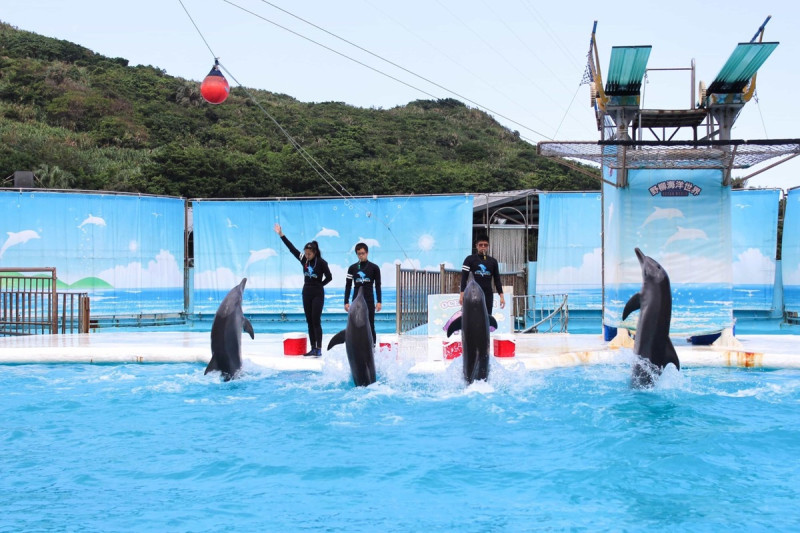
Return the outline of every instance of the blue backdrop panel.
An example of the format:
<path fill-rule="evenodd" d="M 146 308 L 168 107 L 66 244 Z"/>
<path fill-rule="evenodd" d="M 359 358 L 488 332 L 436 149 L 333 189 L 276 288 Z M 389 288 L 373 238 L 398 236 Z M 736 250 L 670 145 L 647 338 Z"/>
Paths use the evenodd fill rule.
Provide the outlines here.
<path fill-rule="evenodd" d="M 782 240 L 782 266 L 784 302 L 786 313 L 793 313 L 795 318 L 800 311 L 800 188 L 790 189 L 787 195 Z"/>
<path fill-rule="evenodd" d="M 773 305 L 777 244 L 777 227 L 780 190 L 745 189 L 732 191 L 731 201 L 732 229 L 732 239 L 733 307 L 738 310 L 771 310 Z"/>
<path fill-rule="evenodd" d="M 323 257 L 328 261 L 334 279 L 326 288 L 325 312 L 344 312 L 343 295 L 347 268 L 358 260 L 353 250 L 356 243 L 365 242 L 369 247 L 369 260 L 381 267 L 384 311 L 395 312 L 395 264 L 399 263 L 405 268 L 438 270 L 440 263 L 459 270 L 464 258 L 471 250 L 473 197 L 461 196 L 275 201 L 193 201 L 195 256 L 194 289 L 194 313 L 213 313 L 226 293 L 244 277 L 248 277 L 243 308 L 248 312 L 269 313 L 302 313 L 301 293 L 303 278 L 300 264 L 272 230 L 276 222 L 281 224 L 285 234 L 300 251 L 306 242 L 317 239 Z"/>
<path fill-rule="evenodd" d="M 183 296 L 184 228 L 184 201 L 180 199 L 106 194 L 80 194 L 45 192 L 2 192 L 0 196 L 0 230 L 5 238 L 0 249 L 0 267 L 56 267 L 60 289 L 89 293 L 92 315 L 128 315 L 183 312 L 184 306 Z"/>
<path fill-rule="evenodd" d="M 601 277 L 601 195 L 597 193 L 548 193 L 539 195 L 540 203 L 538 253 L 536 267 L 536 294 L 569 294 L 568 302 L 571 309 L 601 309 Z"/>
<path fill-rule="evenodd" d="M 631 170 L 628 174 L 628 188 L 604 187 L 605 249 L 605 302 L 604 325 L 635 329 L 638 313 L 634 313 L 625 321 L 620 320 L 626 301 L 642 287 L 642 273 L 633 248 L 638 247 L 661 264 L 670 276 L 673 300 L 671 330 L 673 334 L 701 334 L 719 331 L 732 325 L 731 188 L 722 186 L 722 172 L 717 170 Z"/>

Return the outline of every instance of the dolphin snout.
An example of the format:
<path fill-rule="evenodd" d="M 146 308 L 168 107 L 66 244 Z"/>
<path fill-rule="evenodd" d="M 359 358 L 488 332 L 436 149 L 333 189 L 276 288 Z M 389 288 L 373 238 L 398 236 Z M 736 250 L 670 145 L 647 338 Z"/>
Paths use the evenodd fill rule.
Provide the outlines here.
<path fill-rule="evenodd" d="M 645 256 L 645 254 L 637 247 L 636 246 L 635 251 L 636 255 L 640 264 L 642 264 L 644 260 Z"/>

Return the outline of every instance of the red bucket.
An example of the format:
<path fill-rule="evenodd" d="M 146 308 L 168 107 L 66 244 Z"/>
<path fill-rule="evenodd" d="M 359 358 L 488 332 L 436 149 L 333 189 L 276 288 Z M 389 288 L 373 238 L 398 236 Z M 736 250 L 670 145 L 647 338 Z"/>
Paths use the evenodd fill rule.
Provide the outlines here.
<path fill-rule="evenodd" d="M 443 341 L 443 354 L 445 359 L 449 360 L 454 359 L 462 355 L 462 345 L 461 341 Z"/>
<path fill-rule="evenodd" d="M 283 335 L 284 355 L 287 356 L 297 356 L 304 355 L 307 350 L 307 338 L 305 333 L 300 333 L 294 332 L 292 333 L 287 333 Z"/>
<path fill-rule="evenodd" d="M 380 342 L 379 345 L 379 352 L 384 352 L 397 351 L 397 343 L 395 342 Z"/>
<path fill-rule="evenodd" d="M 495 357 L 515 357 L 515 353 L 516 341 L 511 337 L 497 335 L 493 340 L 493 352 Z"/>

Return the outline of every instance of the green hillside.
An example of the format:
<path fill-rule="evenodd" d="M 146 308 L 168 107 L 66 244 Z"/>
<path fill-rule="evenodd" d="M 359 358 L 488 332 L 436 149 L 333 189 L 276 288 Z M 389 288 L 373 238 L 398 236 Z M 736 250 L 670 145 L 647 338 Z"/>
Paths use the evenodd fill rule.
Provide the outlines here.
<path fill-rule="evenodd" d="M 44 37 L 0 23 L 0 175 L 9 176 L 16 170 L 34 170 L 44 187 L 124 191 L 201 197 L 246 197 L 332 195 L 336 192 L 315 173 L 241 88 L 233 88 L 227 102 L 216 107 L 203 102 L 197 82 L 174 77 L 153 66 L 129 67 L 126 59 L 105 57 L 71 42 Z M 272 114 L 324 168 L 353 194 L 410 194 L 494 191 L 533 188 L 548 190 L 597 190 L 599 181 L 537 156 L 536 148 L 483 112 L 469 108 L 457 100 L 417 101 L 391 109 L 363 109 L 335 102 L 302 103 L 289 96 L 254 89 L 255 100 Z"/>
<path fill-rule="evenodd" d="M 68 287 L 72 290 L 87 289 L 92 289 L 96 290 L 101 289 L 113 289 L 113 286 L 101 279 L 96 277 L 88 277 L 79 280 Z"/>

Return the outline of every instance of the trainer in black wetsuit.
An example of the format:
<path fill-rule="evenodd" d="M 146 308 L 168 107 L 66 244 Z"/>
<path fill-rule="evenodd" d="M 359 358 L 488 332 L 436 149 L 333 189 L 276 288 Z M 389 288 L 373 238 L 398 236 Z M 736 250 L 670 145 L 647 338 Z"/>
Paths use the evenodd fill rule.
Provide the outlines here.
<path fill-rule="evenodd" d="M 376 335 L 374 323 L 375 312 L 381 310 L 381 275 L 379 267 L 368 260 L 368 245 L 360 242 L 354 247 L 359 261 L 348 268 L 344 296 L 344 304 L 345 310 L 349 310 L 351 284 L 353 288 L 353 299 L 362 291 L 369 310 L 369 318 L 374 342 L 376 342 Z M 374 300 L 377 299 L 377 307 Z M 375 293 L 373 298 L 373 288 Z"/>
<path fill-rule="evenodd" d="M 303 267 L 304 281 L 302 296 L 305 316 L 307 323 L 311 347 L 306 356 L 317 357 L 321 356 L 322 335 L 321 316 L 324 304 L 324 287 L 333 279 L 327 262 L 322 258 L 316 241 L 312 241 L 306 244 L 302 253 L 293 245 L 283 233 L 279 224 L 275 224 L 274 228 L 281 238 L 283 242 L 293 255 L 299 260 Z"/>
<path fill-rule="evenodd" d="M 478 237 L 476 244 L 477 253 L 467 256 L 463 262 L 460 290 L 460 298 L 459 303 L 463 305 L 463 294 L 468 281 L 468 274 L 472 272 L 475 280 L 482 289 L 484 293 L 488 313 L 492 314 L 493 302 L 492 279 L 500 297 L 500 307 L 503 308 L 505 303 L 502 285 L 499 273 L 499 269 L 498 262 L 492 257 L 488 255 L 489 240 L 487 236 L 483 235 Z"/>

